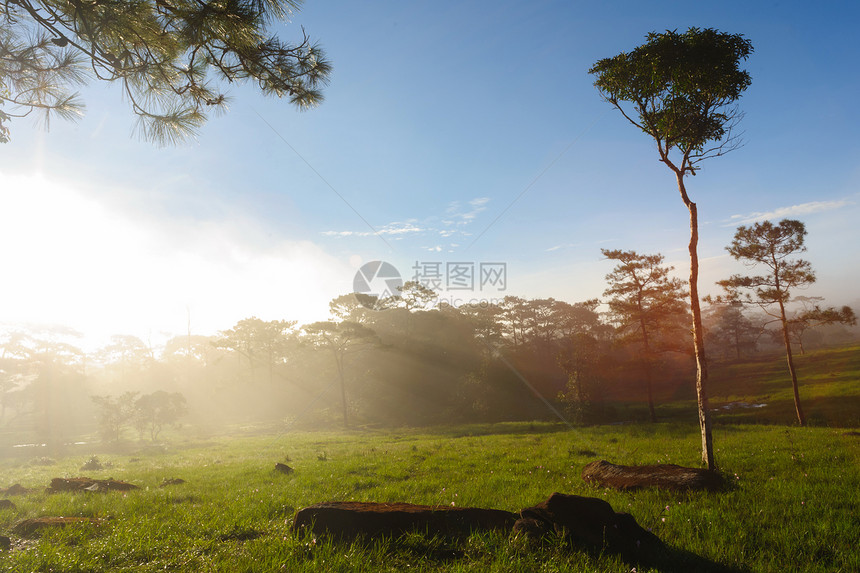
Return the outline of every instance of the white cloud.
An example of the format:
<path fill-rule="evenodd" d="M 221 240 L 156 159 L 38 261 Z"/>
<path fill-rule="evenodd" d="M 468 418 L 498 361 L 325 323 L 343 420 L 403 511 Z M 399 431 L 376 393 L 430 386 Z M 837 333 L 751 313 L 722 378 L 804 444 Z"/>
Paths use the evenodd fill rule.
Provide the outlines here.
<path fill-rule="evenodd" d="M 848 200 L 837 200 L 835 201 L 818 201 L 810 202 L 784 207 L 780 207 L 768 212 L 755 212 L 747 214 L 738 214 L 730 216 L 730 221 L 723 226 L 733 226 L 741 224 L 749 224 L 779 218 L 783 218 L 794 217 L 818 212 L 834 210 L 854 203 Z"/>
<path fill-rule="evenodd" d="M 454 225 L 460 226 L 469 224 L 476 218 L 478 214 L 486 210 L 486 206 L 491 199 L 487 197 L 479 197 L 466 202 L 468 207 L 464 206 L 460 201 L 454 201 L 449 204 L 446 210 L 447 219 L 443 220 L 443 224 L 451 226 Z"/>
<path fill-rule="evenodd" d="M 395 222 L 389 223 L 377 229 L 376 232 L 370 231 L 323 231 L 321 235 L 340 238 L 347 237 L 365 237 L 378 235 L 385 236 L 401 236 L 409 234 L 418 234 L 426 232 L 428 229 L 422 228 L 414 224 L 411 220 L 410 222 Z"/>

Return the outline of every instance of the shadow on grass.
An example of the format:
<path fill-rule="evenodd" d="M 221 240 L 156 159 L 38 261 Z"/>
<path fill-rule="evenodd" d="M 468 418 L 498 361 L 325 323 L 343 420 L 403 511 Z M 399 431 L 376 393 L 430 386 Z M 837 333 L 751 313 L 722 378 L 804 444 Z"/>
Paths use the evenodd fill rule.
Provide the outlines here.
<path fill-rule="evenodd" d="M 728 565 L 710 560 L 685 550 L 667 547 L 662 553 L 650 562 L 643 563 L 663 573 L 747 573 L 751 570 L 745 566 Z M 634 562 L 629 565 L 636 565 Z"/>

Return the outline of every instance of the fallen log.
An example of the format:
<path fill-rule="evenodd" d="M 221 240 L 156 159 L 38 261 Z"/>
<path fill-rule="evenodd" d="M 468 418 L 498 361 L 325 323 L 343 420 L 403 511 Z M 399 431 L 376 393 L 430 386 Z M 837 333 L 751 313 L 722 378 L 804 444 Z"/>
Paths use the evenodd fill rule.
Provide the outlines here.
<path fill-rule="evenodd" d="M 464 507 L 432 506 L 400 503 L 346 502 L 324 502 L 303 508 L 297 512 L 293 525 L 294 532 L 309 531 L 318 536 L 327 536 L 348 540 L 363 537 L 396 536 L 407 532 L 414 531 L 445 537 L 460 537 L 467 536 L 474 531 L 493 530 L 510 530 L 516 520 L 516 514 L 501 510 Z"/>
<path fill-rule="evenodd" d="M 712 491 L 720 489 L 723 484 L 721 476 L 715 471 L 699 468 L 689 468 L 671 464 L 632 466 L 617 465 L 603 460 L 592 462 L 586 465 L 583 470 L 581 476 L 584 481 L 602 487 L 607 487 L 620 490 L 633 490 L 643 488 L 654 487 L 660 489 L 676 491 L 707 490 Z"/>
<path fill-rule="evenodd" d="M 105 480 L 93 479 L 86 477 L 78 477 L 74 478 L 52 478 L 50 486 L 46 489 L 46 493 L 73 492 L 83 491 L 94 492 L 119 491 L 127 491 L 139 489 L 139 486 L 129 483 L 115 480 L 111 478 Z"/>
<path fill-rule="evenodd" d="M 18 523 L 12 528 L 12 532 L 22 537 L 29 537 L 46 528 L 56 528 L 65 527 L 71 525 L 89 525 L 98 526 L 104 523 L 104 519 L 97 518 L 77 517 L 41 517 L 39 518 L 27 519 Z"/>

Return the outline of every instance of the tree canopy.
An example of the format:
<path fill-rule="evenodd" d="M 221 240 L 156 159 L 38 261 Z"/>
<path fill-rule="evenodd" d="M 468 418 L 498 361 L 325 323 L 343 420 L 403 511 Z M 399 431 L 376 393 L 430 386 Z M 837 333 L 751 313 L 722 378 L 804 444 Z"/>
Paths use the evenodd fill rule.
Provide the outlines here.
<path fill-rule="evenodd" d="M 327 83 L 332 69 L 321 48 L 305 34 L 294 44 L 269 33 L 270 25 L 285 19 L 302 4 L 299 0 L 11 0 L 0 5 L 0 142 L 9 142 L 9 120 L 42 111 L 45 123 L 52 113 L 68 120 L 81 115 L 85 106 L 73 88 L 93 79 L 119 83 L 138 120 L 138 132 L 144 138 L 160 144 L 173 144 L 197 133 L 211 111 L 225 111 L 227 98 L 220 84 L 253 81 L 263 94 L 286 98 L 299 109 L 314 106 L 322 100 L 322 89 Z"/>
<path fill-rule="evenodd" d="M 741 116 L 734 104 L 751 82 L 749 72 L 740 69 L 740 62 L 747 59 L 753 50 L 751 43 L 741 35 L 694 27 L 683 33 L 672 31 L 648 34 L 647 42 L 629 52 L 623 52 L 613 57 L 599 60 L 588 72 L 597 76 L 595 85 L 605 99 L 619 109 L 630 122 L 652 137 L 656 141 L 662 161 L 678 172 L 695 173 L 697 163 L 707 158 L 722 154 L 736 146 L 738 142 L 731 131 Z M 676 149 L 680 152 L 680 160 L 673 163 L 669 155 Z"/>

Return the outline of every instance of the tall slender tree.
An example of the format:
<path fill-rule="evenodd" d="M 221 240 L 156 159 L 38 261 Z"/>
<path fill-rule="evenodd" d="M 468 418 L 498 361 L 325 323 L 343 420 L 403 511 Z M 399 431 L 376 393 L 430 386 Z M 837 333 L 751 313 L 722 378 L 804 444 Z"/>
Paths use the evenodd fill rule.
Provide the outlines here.
<path fill-rule="evenodd" d="M 749 74 L 739 66 L 753 51 L 751 43 L 740 34 L 723 33 L 713 29 L 690 28 L 686 33 L 672 31 L 648 34 L 647 42 L 631 51 L 598 61 L 588 72 L 596 76 L 595 85 L 605 100 L 617 108 L 628 121 L 656 141 L 660 161 L 674 173 L 682 200 L 689 211 L 690 229 L 689 253 L 690 259 L 689 285 L 692 316 L 692 330 L 696 354 L 698 412 L 702 438 L 702 461 L 712 470 L 715 466 L 707 390 L 708 374 L 698 290 L 698 212 L 686 189 L 685 177 L 696 173 L 700 163 L 706 159 L 722 155 L 738 147 L 740 143 L 733 130 L 742 115 L 734 104 L 752 81 Z"/>

